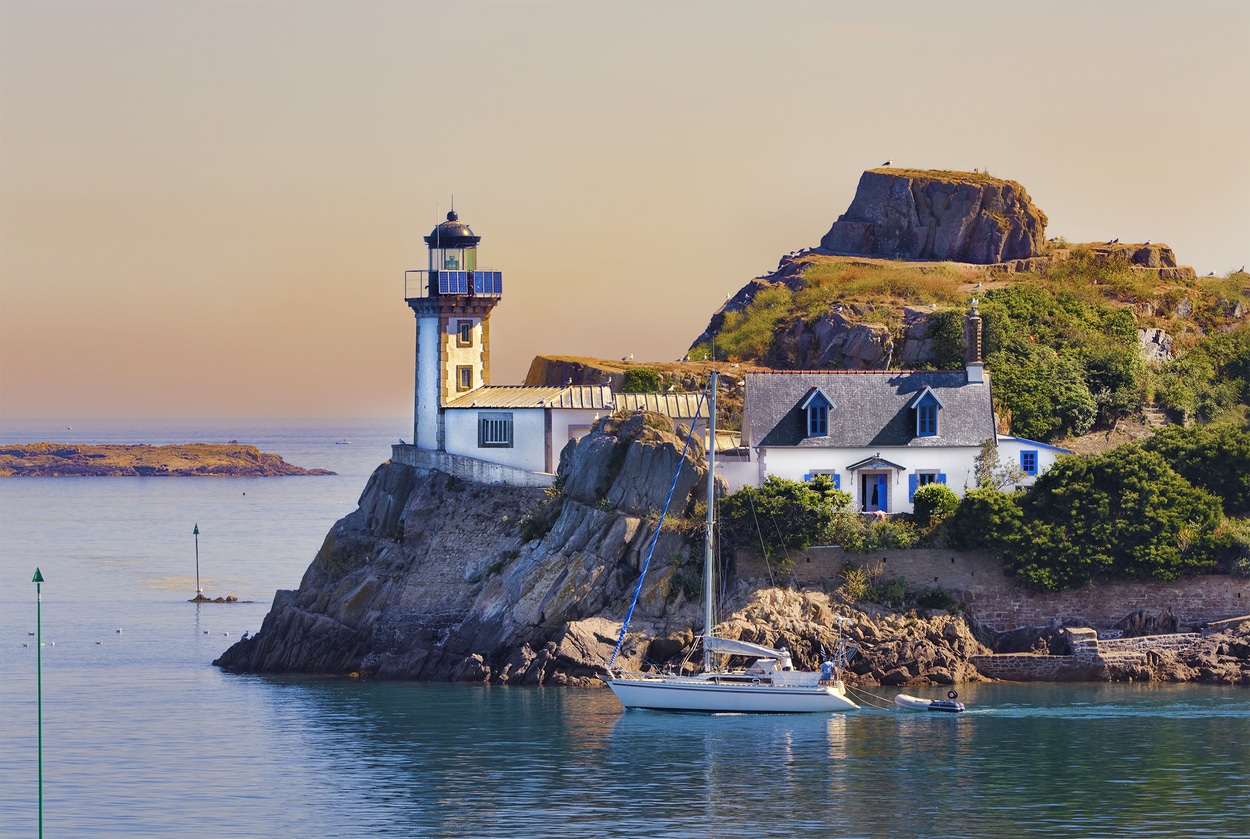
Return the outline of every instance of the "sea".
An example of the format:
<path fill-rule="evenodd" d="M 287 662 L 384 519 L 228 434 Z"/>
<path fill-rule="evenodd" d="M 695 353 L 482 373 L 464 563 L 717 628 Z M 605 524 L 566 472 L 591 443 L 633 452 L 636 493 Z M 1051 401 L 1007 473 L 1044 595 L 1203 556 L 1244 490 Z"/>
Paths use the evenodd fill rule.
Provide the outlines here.
<path fill-rule="evenodd" d="M 970 684 L 957 686 L 967 712 L 946 714 L 897 710 L 886 688 L 856 693 L 862 711 L 805 715 L 702 715 L 623 710 L 609 690 L 363 681 L 346 678 L 236 675 L 210 663 L 245 632 L 256 633 L 277 589 L 295 588 L 332 524 L 354 508 L 369 476 L 412 425 L 404 420 L 11 421 L 0 424 L 0 443 L 44 441 L 117 443 L 244 442 L 301 466 L 332 469 L 334 477 L 230 478 L 0 478 L 0 837 L 40 836 L 40 767 L 42 762 L 42 836 L 63 837 L 1214 837 L 1250 837 L 1250 689 L 1162 684 Z M 195 604 L 197 578 L 207 597 L 236 596 L 239 602 Z M 938 698 L 947 688 L 912 688 L 909 693 Z"/>

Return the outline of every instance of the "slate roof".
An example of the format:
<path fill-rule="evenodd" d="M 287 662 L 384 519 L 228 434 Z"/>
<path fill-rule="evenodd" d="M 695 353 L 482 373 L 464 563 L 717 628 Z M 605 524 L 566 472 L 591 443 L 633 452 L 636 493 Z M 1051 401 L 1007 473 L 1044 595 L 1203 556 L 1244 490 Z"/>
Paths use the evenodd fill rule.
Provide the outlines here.
<path fill-rule="evenodd" d="M 609 385 L 598 386 L 540 387 L 518 386 L 487 386 L 475 389 L 449 402 L 445 408 L 454 409 L 475 408 L 484 409 L 562 408 L 577 409 L 613 410 L 613 395 Z"/>
<path fill-rule="evenodd" d="M 745 376 L 744 441 L 747 445 L 828 448 L 888 446 L 922 447 L 975 446 L 996 436 L 988 373 L 983 383 L 969 384 L 964 370 L 952 371 L 808 371 L 749 373 Z M 819 388 L 836 406 L 829 411 L 828 437 L 807 437 L 807 413 L 798 407 L 813 388 Z M 937 436 L 916 437 L 914 409 L 910 405 L 927 385 L 943 405 L 939 412 Z"/>

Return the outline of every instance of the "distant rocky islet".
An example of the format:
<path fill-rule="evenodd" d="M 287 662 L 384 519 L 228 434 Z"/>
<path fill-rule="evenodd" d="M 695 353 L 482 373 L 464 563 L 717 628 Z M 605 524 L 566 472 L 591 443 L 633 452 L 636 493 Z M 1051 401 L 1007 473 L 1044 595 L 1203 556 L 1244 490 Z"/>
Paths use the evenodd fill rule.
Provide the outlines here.
<path fill-rule="evenodd" d="M 0 477 L 256 477 L 334 475 L 332 471 L 316 468 L 309 469 L 287 463 L 279 455 L 262 452 L 255 446 L 234 442 L 223 444 L 202 443 L 161 445 L 75 444 L 41 442 L 0 446 Z"/>

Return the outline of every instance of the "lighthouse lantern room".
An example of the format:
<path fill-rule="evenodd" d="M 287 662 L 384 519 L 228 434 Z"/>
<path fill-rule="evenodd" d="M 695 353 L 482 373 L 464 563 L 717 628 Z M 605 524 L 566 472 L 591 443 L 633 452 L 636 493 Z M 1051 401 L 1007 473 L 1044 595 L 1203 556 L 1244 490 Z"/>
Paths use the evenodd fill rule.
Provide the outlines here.
<path fill-rule="evenodd" d="M 477 266 L 477 246 L 480 240 L 452 209 L 425 239 L 429 249 L 428 269 L 405 271 L 405 300 L 416 317 L 414 444 L 422 449 L 444 450 L 443 407 L 450 401 L 490 383 L 489 314 L 502 297 L 501 272 Z"/>

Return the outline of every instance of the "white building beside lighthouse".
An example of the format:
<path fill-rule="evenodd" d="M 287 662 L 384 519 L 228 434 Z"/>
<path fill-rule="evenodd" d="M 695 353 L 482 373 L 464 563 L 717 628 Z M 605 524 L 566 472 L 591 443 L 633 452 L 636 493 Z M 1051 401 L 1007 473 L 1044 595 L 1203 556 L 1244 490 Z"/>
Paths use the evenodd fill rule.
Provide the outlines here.
<path fill-rule="evenodd" d="M 429 250 L 427 268 L 405 271 L 405 300 L 416 319 L 413 444 L 394 445 L 392 459 L 418 467 L 433 468 L 478 482 L 541 486 L 552 483 L 561 451 L 568 441 L 584 435 L 598 418 L 615 410 L 610 386 L 572 386 L 556 387 L 492 386 L 490 371 L 490 314 L 502 298 L 502 272 L 479 266 L 477 248 L 481 238 L 453 211 L 424 238 Z"/>

